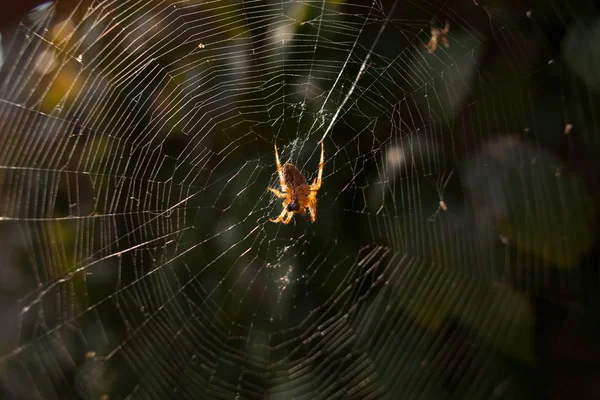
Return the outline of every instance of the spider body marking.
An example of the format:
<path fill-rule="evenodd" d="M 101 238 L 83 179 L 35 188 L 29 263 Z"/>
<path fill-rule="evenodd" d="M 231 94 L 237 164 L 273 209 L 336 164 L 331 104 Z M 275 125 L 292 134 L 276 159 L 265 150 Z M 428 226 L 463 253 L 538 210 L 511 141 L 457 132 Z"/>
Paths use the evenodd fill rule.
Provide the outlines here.
<path fill-rule="evenodd" d="M 304 216 L 308 212 L 310 222 L 316 221 L 316 195 L 321 186 L 324 161 L 324 146 L 321 142 L 321 154 L 317 179 L 315 178 L 312 184 L 308 184 L 305 178 L 297 167 L 292 164 L 288 163 L 281 166 L 276 145 L 274 147 L 278 174 L 281 188 L 281 192 L 273 188 L 268 187 L 267 189 L 283 200 L 283 209 L 280 215 L 275 219 L 270 219 L 270 221 L 275 223 L 282 222 L 287 225 L 296 213 Z"/>

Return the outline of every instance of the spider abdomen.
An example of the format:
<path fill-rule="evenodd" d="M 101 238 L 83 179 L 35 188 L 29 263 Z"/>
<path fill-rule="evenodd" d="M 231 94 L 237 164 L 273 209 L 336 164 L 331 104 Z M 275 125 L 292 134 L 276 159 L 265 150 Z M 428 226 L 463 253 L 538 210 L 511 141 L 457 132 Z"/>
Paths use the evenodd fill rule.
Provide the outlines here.
<path fill-rule="evenodd" d="M 307 181 L 297 167 L 291 164 L 287 163 L 281 167 L 283 174 L 284 180 L 286 185 L 292 188 L 297 188 L 303 185 L 307 185 Z"/>

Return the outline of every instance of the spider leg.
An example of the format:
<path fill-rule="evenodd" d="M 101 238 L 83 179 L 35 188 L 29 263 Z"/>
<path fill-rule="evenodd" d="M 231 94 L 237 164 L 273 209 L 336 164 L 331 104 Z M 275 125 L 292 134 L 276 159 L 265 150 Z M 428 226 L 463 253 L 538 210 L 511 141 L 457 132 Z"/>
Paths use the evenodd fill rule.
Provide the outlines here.
<path fill-rule="evenodd" d="M 316 221 L 316 204 L 313 203 L 308 206 L 309 208 L 310 222 L 312 223 Z"/>
<path fill-rule="evenodd" d="M 287 195 L 275 189 L 269 187 L 266 189 L 272 192 L 278 197 L 283 199 L 287 197 Z"/>
<path fill-rule="evenodd" d="M 449 48 L 450 44 L 449 46 L 449 41 L 447 37 L 445 36 L 444 36 L 441 38 L 442 42 L 446 48 Z"/>
<path fill-rule="evenodd" d="M 284 220 L 286 221 L 283 221 L 284 224 L 288 224 L 291 220 L 293 218 L 294 214 L 293 212 L 289 212 L 288 217 Z"/>
<path fill-rule="evenodd" d="M 278 217 L 279 218 L 274 219 L 270 219 L 271 222 L 276 223 L 283 221 L 286 214 L 288 213 L 286 209 L 284 208 L 282 212 Z"/>
<path fill-rule="evenodd" d="M 308 208 L 309 219 L 311 223 L 316 221 L 316 216 L 316 192 L 311 192 L 307 197 L 307 201 L 306 208 Z"/>
<path fill-rule="evenodd" d="M 280 184 L 282 191 L 286 192 L 287 190 L 287 185 L 286 185 L 279 158 L 276 144 L 274 145 L 277 168 L 278 173 L 280 181 Z"/>
<path fill-rule="evenodd" d="M 320 189 L 322 181 L 322 176 L 324 164 L 324 145 L 322 141 L 321 144 L 321 153 L 319 166 L 318 175 L 311 186 L 311 191 L 316 191 Z"/>

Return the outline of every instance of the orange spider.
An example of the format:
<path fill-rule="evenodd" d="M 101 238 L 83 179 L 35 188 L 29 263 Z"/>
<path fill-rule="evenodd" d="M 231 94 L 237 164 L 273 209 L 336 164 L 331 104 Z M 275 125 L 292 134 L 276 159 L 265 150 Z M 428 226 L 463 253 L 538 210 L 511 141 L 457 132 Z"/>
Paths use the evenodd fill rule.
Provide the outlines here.
<path fill-rule="evenodd" d="M 425 46 L 428 50 L 429 53 L 433 53 L 437 49 L 438 43 L 441 39 L 441 41 L 447 49 L 449 46 L 449 41 L 447 36 L 449 32 L 450 26 L 448 20 L 443 30 L 433 24 L 431 27 L 431 38 L 429 42 Z"/>
<path fill-rule="evenodd" d="M 269 187 L 267 189 L 274 193 L 279 198 L 284 199 L 283 204 L 283 210 L 277 219 L 270 219 L 271 222 L 288 224 L 296 212 L 302 215 L 306 215 L 306 208 L 309 212 L 310 223 L 316 221 L 316 195 L 321 186 L 324 161 L 324 145 L 321 141 L 321 152 L 318 175 L 310 186 L 304 177 L 297 167 L 289 163 L 287 163 L 281 166 L 276 145 L 274 147 L 278 173 L 282 192 Z"/>

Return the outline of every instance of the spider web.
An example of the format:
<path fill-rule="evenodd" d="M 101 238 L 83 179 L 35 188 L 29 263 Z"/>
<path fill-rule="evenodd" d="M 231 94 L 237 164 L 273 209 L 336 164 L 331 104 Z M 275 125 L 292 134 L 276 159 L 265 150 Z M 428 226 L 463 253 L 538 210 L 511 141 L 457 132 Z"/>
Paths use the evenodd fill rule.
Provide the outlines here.
<path fill-rule="evenodd" d="M 590 255 L 594 240 L 593 192 L 578 160 L 591 160 L 598 151 L 596 105 L 597 67 L 585 55 L 593 51 L 589 39 L 597 25 L 572 23 L 593 12 L 588 3 L 472 1 L 102 1 L 59 2 L 38 7 L 11 32 L 4 34 L 0 94 L 0 229 L 2 233 L 1 310 L 5 328 L 0 337 L 1 392 L 8 398 L 218 398 L 222 399 L 403 398 L 528 398 L 542 390 L 535 379 L 542 371 L 537 301 L 576 305 L 584 316 L 597 315 L 597 276 Z M 316 176 L 321 140 L 326 148 L 323 184 L 317 196 L 317 221 L 311 224 L 297 214 L 289 225 L 268 222 L 281 213 L 281 202 L 265 188 L 279 188 L 272 146 L 277 144 L 282 162 L 292 162 L 310 182 Z M 431 25 L 442 27 L 449 22 L 449 46 L 427 52 Z"/>

